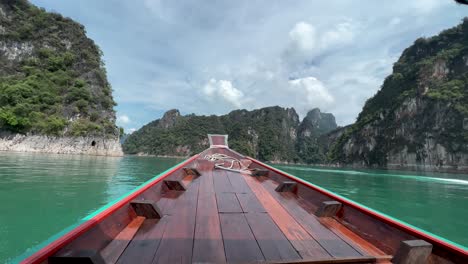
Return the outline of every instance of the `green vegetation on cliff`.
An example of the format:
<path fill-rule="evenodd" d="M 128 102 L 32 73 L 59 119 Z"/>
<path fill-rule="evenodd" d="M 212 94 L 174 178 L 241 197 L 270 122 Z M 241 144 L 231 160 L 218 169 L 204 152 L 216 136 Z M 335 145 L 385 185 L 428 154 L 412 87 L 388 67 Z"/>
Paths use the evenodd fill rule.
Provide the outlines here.
<path fill-rule="evenodd" d="M 70 19 L 54 13 L 49 13 L 32 5 L 24 0 L 1 0 L 0 6 L 0 131 L 9 131 L 15 133 L 23 133 L 78 136 L 90 135 L 117 135 L 118 131 L 115 125 L 115 114 L 113 108 L 115 104 L 112 97 L 112 91 L 107 79 L 103 63 L 101 59 L 102 53 L 92 40 L 86 37 L 86 33 L 84 27 Z"/>
<path fill-rule="evenodd" d="M 228 134 L 230 147 L 246 155 L 252 156 L 265 161 L 282 161 L 318 163 L 325 162 L 323 154 L 311 159 L 308 151 L 298 151 L 298 149 L 322 149 L 317 142 L 317 137 L 337 127 L 332 114 L 321 113 L 317 108 L 311 111 L 301 124 L 297 114 L 293 108 L 285 108 L 277 107 L 268 107 L 251 111 L 243 110 L 235 110 L 226 115 L 218 116 L 199 116 L 193 115 L 181 116 L 177 110 L 168 111 L 162 119 L 151 122 L 129 136 L 125 141 L 123 145 L 124 152 L 131 154 L 141 153 L 157 155 L 190 155 L 200 152 L 208 147 L 207 134 Z"/>
<path fill-rule="evenodd" d="M 468 153 L 468 132 L 465 124 L 468 120 L 468 19 L 465 19 L 460 25 L 442 32 L 438 35 L 430 38 L 420 38 L 410 47 L 405 50 L 400 58 L 394 65 L 392 74 L 386 78 L 381 88 L 376 95 L 367 101 L 355 124 L 348 128 L 336 142 L 329 154 L 330 159 L 336 162 L 349 163 L 361 163 L 365 165 L 385 166 L 389 163 L 398 163 L 404 166 L 404 162 L 439 166 L 458 164 L 457 158 L 463 160 L 463 153 Z M 454 158 L 447 158 L 445 153 L 451 153 Z"/>

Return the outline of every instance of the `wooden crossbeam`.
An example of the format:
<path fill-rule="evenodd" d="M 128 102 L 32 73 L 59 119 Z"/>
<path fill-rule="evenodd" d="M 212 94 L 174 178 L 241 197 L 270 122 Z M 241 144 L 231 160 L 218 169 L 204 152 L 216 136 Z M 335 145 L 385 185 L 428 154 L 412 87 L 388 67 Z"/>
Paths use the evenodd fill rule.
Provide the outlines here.
<path fill-rule="evenodd" d="M 251 175 L 255 177 L 262 176 L 266 176 L 266 178 L 269 174 L 269 170 L 263 169 L 258 169 L 256 168 L 251 170 Z"/>
<path fill-rule="evenodd" d="M 79 251 L 74 251 L 69 254 L 61 256 L 52 256 L 48 258 L 48 263 L 51 264 L 76 264 L 80 263 L 85 264 L 105 264 L 105 261 L 98 251 L 90 250 L 77 250 Z"/>
<path fill-rule="evenodd" d="M 201 175 L 201 174 L 197 169 L 193 168 L 184 167 L 183 169 L 186 175 L 192 175 L 197 177 Z"/>
<path fill-rule="evenodd" d="M 340 202 L 334 201 L 324 201 L 319 208 L 315 213 L 316 216 L 321 217 L 332 217 L 336 215 L 340 209 L 341 209 L 342 205 Z"/>
<path fill-rule="evenodd" d="M 159 219 L 163 216 L 160 210 L 155 201 L 149 200 L 133 200 L 130 204 L 135 211 L 138 216 L 142 216 L 147 218 L 148 219 Z"/>
<path fill-rule="evenodd" d="M 423 240 L 409 240 L 405 241 L 402 241 L 391 263 L 400 264 L 409 264 L 426 263 L 427 260 L 432 251 L 433 245 Z"/>
<path fill-rule="evenodd" d="M 186 191 L 186 188 L 182 182 L 178 180 L 164 180 L 165 185 L 167 186 L 169 190 L 182 191 Z"/>
<path fill-rule="evenodd" d="M 284 181 L 276 187 L 275 191 L 280 192 L 296 192 L 297 188 L 297 183 L 293 181 Z"/>

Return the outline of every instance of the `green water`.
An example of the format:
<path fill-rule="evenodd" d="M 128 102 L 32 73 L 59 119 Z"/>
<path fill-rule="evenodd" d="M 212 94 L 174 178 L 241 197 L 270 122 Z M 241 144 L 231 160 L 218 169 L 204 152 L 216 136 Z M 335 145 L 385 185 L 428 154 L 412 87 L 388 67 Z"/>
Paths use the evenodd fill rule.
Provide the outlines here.
<path fill-rule="evenodd" d="M 180 162 L 182 160 L 147 157 L 138 157 L 128 156 L 119 158 L 111 157 L 96 157 L 73 155 L 58 155 L 0 152 L 0 200 L 2 204 L 0 214 L 0 263 L 8 262 L 28 249 L 38 244 L 102 206 L 124 194 L 159 173 Z"/>
<path fill-rule="evenodd" d="M 180 162 L 182 160 L 147 157 L 135 157 L 129 156 L 120 158 L 56 155 L 0 152 L 0 200 L 2 204 L 0 212 L 0 263 L 7 262 L 67 227 L 75 223 L 98 208 L 126 193 L 157 174 Z M 360 171 L 332 170 L 298 166 L 276 166 L 281 169 L 380 211 L 463 245 L 468 245 L 468 221 L 468 175 L 410 173 L 364 170 Z"/>

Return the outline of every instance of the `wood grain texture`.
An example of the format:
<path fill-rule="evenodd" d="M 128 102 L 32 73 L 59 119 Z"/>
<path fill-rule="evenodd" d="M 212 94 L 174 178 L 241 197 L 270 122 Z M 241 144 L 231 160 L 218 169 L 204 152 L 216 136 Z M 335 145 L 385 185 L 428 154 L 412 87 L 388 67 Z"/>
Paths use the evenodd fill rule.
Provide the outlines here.
<path fill-rule="evenodd" d="M 300 255 L 297 252 L 286 237 L 277 226 L 268 214 L 264 213 L 246 213 L 245 216 L 250 227 L 264 256 L 267 261 L 278 260 L 294 260 L 301 259 Z"/>
<path fill-rule="evenodd" d="M 230 182 L 232 187 L 232 191 L 236 193 L 251 193 L 250 187 L 247 184 L 243 178 L 239 173 L 227 171 L 225 172 Z"/>
<path fill-rule="evenodd" d="M 219 214 L 225 250 L 226 258 L 228 262 L 244 262 L 263 261 L 264 259 L 263 255 L 251 230 L 244 215 L 240 213 L 233 213 L 229 214 Z"/>
<path fill-rule="evenodd" d="M 174 205 L 175 209 L 172 212 L 170 220 L 167 225 L 160 245 L 153 260 L 153 263 L 192 263 L 192 256 L 193 242 L 195 226 L 197 206 L 199 186 L 198 177 L 192 181 L 191 187 L 181 194 L 176 200 Z"/>
<path fill-rule="evenodd" d="M 153 260 L 158 249 L 167 225 L 170 220 L 171 216 L 165 216 L 161 219 L 149 219 L 145 220 L 136 234 L 130 243 L 120 257 L 117 262 L 119 264 L 131 264 L 136 262 L 143 263 L 151 263 Z"/>
<path fill-rule="evenodd" d="M 132 208 L 127 204 L 105 219 L 103 221 L 69 243 L 60 249 L 54 256 L 67 256 L 75 253 L 76 252 L 99 251 L 105 247 L 137 216 Z"/>
<path fill-rule="evenodd" d="M 239 201 L 241 206 L 244 213 L 266 213 L 266 211 L 255 195 L 256 194 L 250 193 L 236 193 L 236 195 Z"/>
<path fill-rule="evenodd" d="M 230 192 L 234 192 L 231 184 L 228 177 L 227 176 L 226 171 L 217 169 L 219 170 L 213 170 L 213 177 L 214 185 L 214 189 L 216 193 Z"/>
<path fill-rule="evenodd" d="M 309 258 L 330 257 L 330 254 L 321 247 L 315 240 L 273 197 L 269 193 L 256 178 L 249 176 L 243 175 L 252 190 L 276 224 L 303 258 Z"/>
<path fill-rule="evenodd" d="M 225 263 L 226 259 L 224 251 L 224 247 L 216 201 L 213 184 L 212 171 L 210 171 L 205 173 L 200 179 L 200 188 L 198 198 L 196 222 L 194 238 L 193 253 L 192 261 L 196 263 Z"/>
<path fill-rule="evenodd" d="M 220 213 L 242 213 L 243 211 L 235 193 L 217 193 L 216 196 L 218 211 Z"/>
<path fill-rule="evenodd" d="M 363 255 L 380 256 L 385 256 L 386 254 L 382 251 L 347 228 L 334 219 L 332 218 L 323 218 L 318 220 L 319 221 L 346 242 Z"/>
<path fill-rule="evenodd" d="M 278 201 L 298 222 L 328 253 L 334 257 L 351 257 L 360 256 L 362 255 L 329 229 L 322 225 L 314 215 L 309 213 L 300 206 L 297 201 L 297 196 L 294 194 L 289 192 L 283 193 L 279 193 L 275 191 L 276 185 L 273 181 L 267 180 L 262 182 L 262 184 L 272 197 Z"/>
<path fill-rule="evenodd" d="M 123 252 L 127 246 L 131 241 L 138 230 L 143 223 L 145 219 L 145 217 L 138 216 L 131 222 L 102 250 L 101 251 L 101 255 L 103 259 L 104 259 L 106 263 L 116 263 L 118 259 Z"/>

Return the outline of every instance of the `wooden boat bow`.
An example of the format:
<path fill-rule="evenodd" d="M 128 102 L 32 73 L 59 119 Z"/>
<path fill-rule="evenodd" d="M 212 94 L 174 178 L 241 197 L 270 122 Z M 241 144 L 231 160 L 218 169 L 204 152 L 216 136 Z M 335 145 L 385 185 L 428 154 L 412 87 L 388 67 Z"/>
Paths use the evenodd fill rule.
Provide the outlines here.
<path fill-rule="evenodd" d="M 468 263 L 468 252 L 464 249 L 349 200 L 256 160 L 229 149 L 226 135 L 210 135 L 210 148 L 190 158 L 149 181 L 128 195 L 88 217 L 83 223 L 24 259 L 22 263 L 271 263 L 391 263 Z M 216 156 L 215 160 L 208 158 Z"/>

